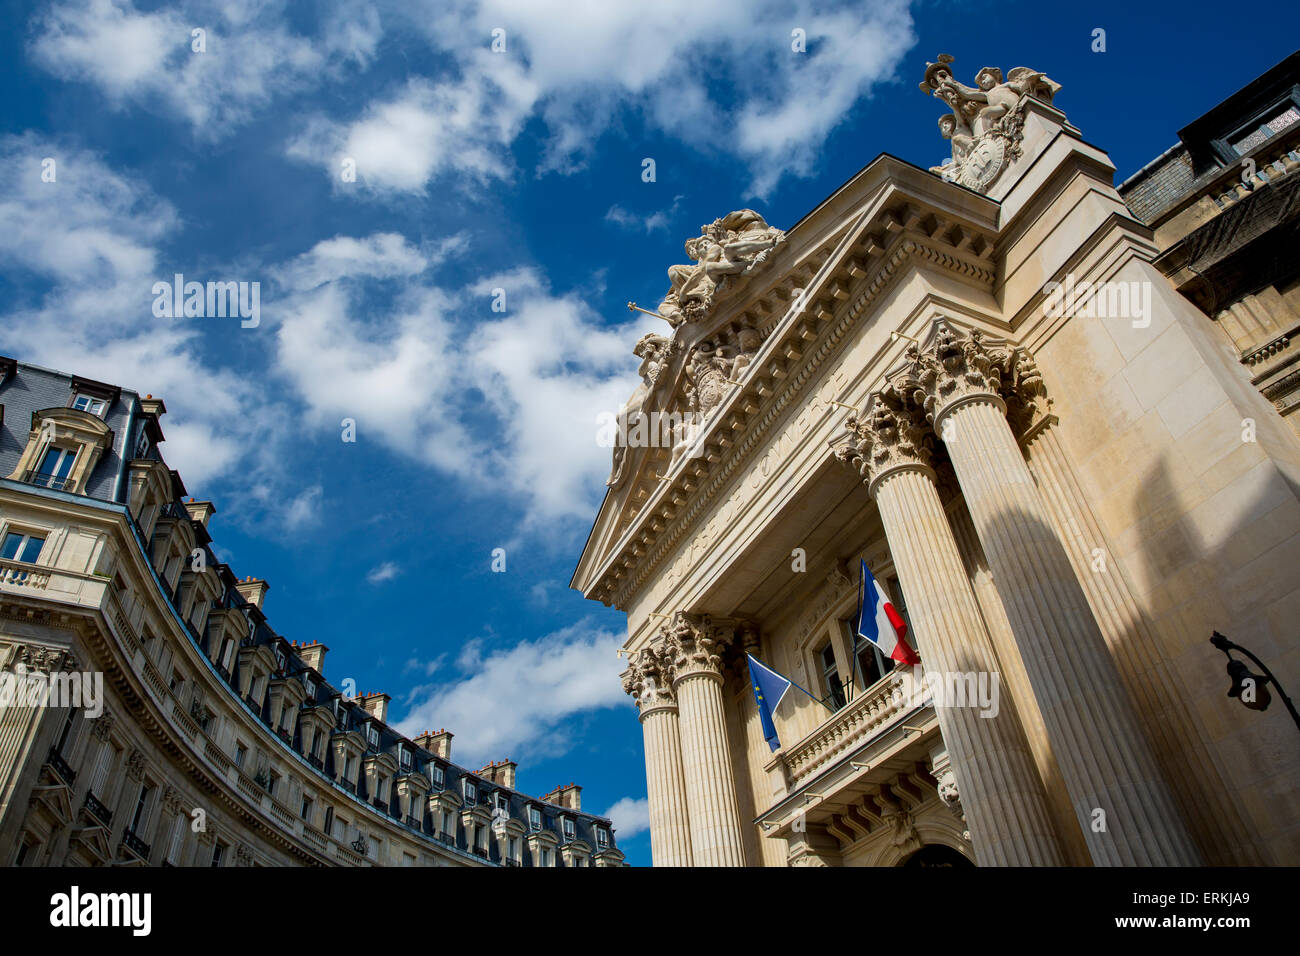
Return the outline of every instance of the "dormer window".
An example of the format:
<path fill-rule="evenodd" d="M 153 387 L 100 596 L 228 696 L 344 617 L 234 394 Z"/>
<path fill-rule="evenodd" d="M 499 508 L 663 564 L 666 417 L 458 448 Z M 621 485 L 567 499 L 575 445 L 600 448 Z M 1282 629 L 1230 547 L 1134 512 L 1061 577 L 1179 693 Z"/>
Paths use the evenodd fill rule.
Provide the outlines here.
<path fill-rule="evenodd" d="M 403 744 L 399 746 L 399 761 L 400 767 L 404 770 L 410 770 L 412 763 L 412 755 L 410 750 Z"/>
<path fill-rule="evenodd" d="M 573 841 L 576 837 L 576 828 L 574 819 L 566 816 L 562 818 L 562 830 L 565 842 Z"/>
<path fill-rule="evenodd" d="M 314 680 L 309 676 L 304 675 L 303 680 L 303 684 L 305 692 L 305 701 L 314 703 L 316 688 Z"/>
<path fill-rule="evenodd" d="M 107 406 L 107 402 L 104 399 L 84 394 L 78 394 L 73 398 L 72 408 L 83 411 L 102 418 Z"/>
<path fill-rule="evenodd" d="M 535 806 L 530 806 L 528 813 L 530 831 L 540 831 L 542 828 L 542 813 L 540 808 Z"/>
<path fill-rule="evenodd" d="M 150 447 L 148 435 L 142 430 L 137 439 L 135 450 L 135 459 L 143 459 L 147 457 Z"/>
<path fill-rule="evenodd" d="M 276 646 L 274 651 L 277 662 L 277 670 L 282 672 L 286 669 L 287 659 L 284 650 L 280 647 Z"/>
<path fill-rule="evenodd" d="M 432 762 L 429 766 L 429 773 L 432 786 L 440 789 L 444 787 L 445 783 L 445 772 L 442 767 Z"/>
<path fill-rule="evenodd" d="M 599 826 L 595 828 L 596 843 L 598 850 L 604 850 L 609 848 L 609 831 L 604 827 Z"/>
<path fill-rule="evenodd" d="M 378 728 L 372 723 L 366 724 L 366 738 L 370 747 L 377 748 L 380 744 L 380 733 Z"/>
<path fill-rule="evenodd" d="M 477 784 L 471 779 L 467 777 L 463 779 L 464 791 L 464 798 L 466 802 L 472 804 L 477 802 L 478 796 Z"/>
<path fill-rule="evenodd" d="M 497 791 L 494 795 L 494 806 L 497 810 L 508 813 L 510 803 L 508 794 L 503 791 Z"/>
<path fill-rule="evenodd" d="M 68 484 L 68 477 L 77 456 L 78 451 L 51 445 L 45 452 L 40 464 L 31 479 L 31 483 L 43 487 L 61 490 Z"/>

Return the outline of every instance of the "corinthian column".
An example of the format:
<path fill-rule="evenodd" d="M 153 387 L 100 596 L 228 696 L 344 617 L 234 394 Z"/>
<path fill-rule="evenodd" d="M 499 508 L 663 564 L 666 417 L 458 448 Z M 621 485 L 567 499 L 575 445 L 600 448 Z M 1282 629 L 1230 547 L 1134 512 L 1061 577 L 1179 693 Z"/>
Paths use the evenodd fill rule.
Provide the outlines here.
<path fill-rule="evenodd" d="M 682 741 L 682 757 L 694 863 L 698 866 L 743 866 L 742 825 L 732 770 L 722 690 L 720 647 L 730 639 L 731 633 L 716 629 L 708 617 L 677 613 L 664 630 L 665 648 L 673 654 L 673 688 L 679 704 Z"/>
<path fill-rule="evenodd" d="M 927 445 L 929 439 L 923 418 L 891 389 L 875 396 L 865 423 L 850 421 L 851 441 L 837 450 L 837 457 L 859 470 L 878 506 L 890 550 L 924 654 L 924 667 L 929 674 L 998 674 L 996 661 L 961 558 L 936 488 Z M 982 717 L 979 709 L 941 695 L 934 706 L 963 805 L 979 865 L 1061 865 L 1064 860 L 1050 819 L 1044 794 L 1013 701 L 1001 693 L 997 713 Z"/>
<path fill-rule="evenodd" d="M 1006 610 L 1058 762 L 1095 865 L 1196 865 L 1199 856 L 1156 764 L 1155 757 L 1121 683 L 1119 675 L 1011 429 L 999 391 L 1004 376 L 1017 376 L 1017 353 L 985 342 L 977 330 L 965 335 L 942 323 L 925 350 L 911 349 L 909 368 L 896 378 L 896 385 L 921 404 L 945 444 Z"/>
<path fill-rule="evenodd" d="M 672 688 L 672 664 L 662 647 L 650 646 L 631 656 L 629 669 L 622 674 L 624 690 L 635 697 L 643 730 L 653 866 L 692 866 L 693 862 L 682 760 L 678 707 Z"/>

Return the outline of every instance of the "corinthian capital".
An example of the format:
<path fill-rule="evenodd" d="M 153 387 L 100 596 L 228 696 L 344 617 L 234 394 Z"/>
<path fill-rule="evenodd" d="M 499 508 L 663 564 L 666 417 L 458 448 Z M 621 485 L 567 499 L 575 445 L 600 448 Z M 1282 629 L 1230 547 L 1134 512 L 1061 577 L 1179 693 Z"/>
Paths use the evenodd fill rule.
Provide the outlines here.
<path fill-rule="evenodd" d="M 621 675 L 623 688 L 627 694 L 635 697 L 638 709 L 643 715 L 656 708 L 676 706 L 676 700 L 672 687 L 674 677 L 672 655 L 662 644 L 652 644 L 629 656 L 629 666 Z"/>
<path fill-rule="evenodd" d="M 836 445 L 836 457 L 857 470 L 873 491 L 879 481 L 889 473 L 905 467 L 930 469 L 932 436 L 920 408 L 910 399 L 904 382 L 904 389 L 891 385 L 871 397 L 868 412 L 861 420 L 850 418 L 846 424 L 848 434 Z"/>
<path fill-rule="evenodd" d="M 1001 403 L 1000 392 L 1003 373 L 1012 355 L 1004 343 L 989 341 L 978 328 L 964 332 L 942 321 L 929 342 L 922 348 L 914 346 L 908 350 L 908 366 L 896 378 L 896 387 L 922 404 L 929 422 L 937 424 L 947 410 L 956 402 L 972 396 L 989 396 Z"/>
<path fill-rule="evenodd" d="M 734 637 L 734 629 L 717 627 L 708 615 L 697 615 L 678 612 L 660 629 L 665 652 L 671 655 L 675 682 L 689 676 L 708 674 L 720 678 L 722 671 L 722 650 Z"/>
<path fill-rule="evenodd" d="M 1027 441 L 1037 434 L 1054 419 L 1051 410 L 1052 400 L 1048 395 L 1042 376 L 1032 355 L 1025 350 L 1017 348 L 1011 354 L 1002 378 L 1002 393 L 1007 405 L 1007 415 L 1013 430 L 1022 441 Z"/>

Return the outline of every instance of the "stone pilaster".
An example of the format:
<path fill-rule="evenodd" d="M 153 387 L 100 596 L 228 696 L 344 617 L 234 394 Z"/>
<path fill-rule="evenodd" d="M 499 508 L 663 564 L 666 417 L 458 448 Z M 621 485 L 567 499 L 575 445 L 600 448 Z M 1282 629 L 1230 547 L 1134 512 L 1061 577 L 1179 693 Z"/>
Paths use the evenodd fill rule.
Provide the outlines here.
<path fill-rule="evenodd" d="M 664 628 L 665 649 L 673 654 L 673 690 L 677 697 L 681 724 L 682 754 L 694 863 L 699 866 L 741 866 L 745 865 L 741 820 L 733 775 L 722 689 L 721 648 L 732 638 L 732 632 L 716 628 L 708 617 L 677 613 Z"/>
<path fill-rule="evenodd" d="M 643 730 L 646 765 L 653 866 L 692 866 L 693 862 L 689 820 L 683 771 L 678 707 L 672 688 L 672 663 L 661 647 L 653 645 L 631 655 L 628 669 L 622 676 L 624 690 L 635 697 Z"/>
<path fill-rule="evenodd" d="M 1025 431 L 1017 430 L 1028 452 L 1028 463 L 1071 563 L 1130 696 L 1147 730 L 1163 771 L 1208 863 L 1215 865 L 1258 865 L 1272 862 L 1267 850 L 1259 846 L 1246 824 L 1223 769 L 1216 762 L 1202 726 L 1190 709 L 1188 691 L 1181 685 L 1172 664 L 1165 659 L 1159 639 L 1137 605 L 1126 578 L 1109 553 L 1102 530 L 1084 498 L 1059 435 L 1057 421 L 1044 407 L 1043 414 L 1024 421 Z M 1015 408 L 1015 397 L 1008 396 L 1009 409 Z"/>
<path fill-rule="evenodd" d="M 877 503 L 893 560 L 908 600 L 908 607 L 924 653 L 923 666 L 931 674 L 998 673 L 995 657 L 936 487 L 928 447 L 930 439 L 922 415 L 892 388 L 874 396 L 865 422 L 850 421 L 851 435 L 836 456 L 859 471 Z M 1064 860 L 1050 820 L 1043 790 L 1013 703 L 1002 693 L 996 716 L 981 716 L 978 708 L 936 699 L 936 712 L 972 837 L 976 858 L 980 865 L 1061 865 Z"/>
<path fill-rule="evenodd" d="M 920 404 L 944 441 L 1001 596 L 1077 816 L 1095 865 L 1193 865 L 1201 860 L 1157 766 L 1155 758 L 1009 424 L 1000 391 L 1003 375 L 1015 371 L 1016 352 L 985 340 L 978 331 L 962 333 L 943 322 L 925 349 L 911 349 L 909 368 L 896 379 L 899 388 Z"/>

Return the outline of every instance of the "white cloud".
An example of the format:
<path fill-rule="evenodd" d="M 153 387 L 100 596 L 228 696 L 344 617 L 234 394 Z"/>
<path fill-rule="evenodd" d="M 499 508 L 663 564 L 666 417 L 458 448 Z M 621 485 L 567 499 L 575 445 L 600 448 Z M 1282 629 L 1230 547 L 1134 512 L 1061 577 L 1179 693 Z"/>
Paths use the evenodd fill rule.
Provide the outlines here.
<path fill-rule="evenodd" d="M 322 45 L 288 30 L 281 4 L 252 1 L 214 5 L 195 1 L 167 11 L 141 12 L 128 0 L 67 0 L 55 3 L 32 21 L 29 51 L 36 62 L 59 78 L 96 84 L 115 108 L 134 103 L 162 109 L 187 121 L 200 139 L 212 139 L 249 119 L 276 96 L 317 83 L 330 63 L 324 52 L 364 62 L 373 52 L 377 22 L 334 19 Z M 205 30 L 203 52 L 193 50 L 194 29 Z"/>
<path fill-rule="evenodd" d="M 0 163 L 12 173 L 0 203 L 0 266 L 20 292 L 3 304 L 0 339 L 5 351 L 21 360 L 114 383 L 167 400 L 164 453 L 193 491 L 232 472 L 236 464 L 251 477 L 244 489 L 261 482 L 272 469 L 284 417 L 277 404 L 243 374 L 217 366 L 200 353 L 200 320 L 157 319 L 151 312 L 153 283 L 171 279 L 174 264 L 161 262 L 158 248 L 174 234 L 178 221 L 174 209 L 137 180 L 124 176 L 93 154 L 29 134 L 0 137 Z M 54 158 L 55 182 L 42 182 L 42 159 Z"/>
<path fill-rule="evenodd" d="M 579 623 L 533 641 L 527 641 L 484 655 L 478 647 L 466 650 L 457 665 L 469 672 L 457 682 L 438 684 L 417 698 L 397 728 L 412 736 L 427 727 L 446 727 L 456 734 L 455 758 L 468 765 L 527 753 L 535 758 L 560 755 L 569 748 L 569 740 L 554 731 L 571 716 L 626 703 L 617 676 L 621 666 L 615 652 L 622 642 L 618 635 Z"/>
<path fill-rule="evenodd" d="M 649 815 L 648 798 L 639 798 L 625 797 L 616 802 L 603 815 L 610 818 L 619 838 L 628 838 L 649 829 Z"/>
<path fill-rule="evenodd" d="M 289 501 L 284 514 L 284 522 L 288 530 L 297 531 L 315 524 L 320 518 L 320 506 L 323 495 L 323 487 L 318 484 L 310 486 Z"/>
<path fill-rule="evenodd" d="M 562 519 L 587 520 L 602 490 L 611 452 L 597 444 L 597 412 L 616 412 L 635 386 L 628 346 L 653 319 L 639 317 L 621 326 L 603 326 L 576 295 L 555 295 L 531 269 L 487 277 L 466 288 L 442 291 L 420 275 L 413 248 L 375 236 L 360 240 L 332 239 L 285 270 L 290 286 L 310 286 L 327 275 L 337 276 L 278 302 L 276 368 L 305 400 L 308 419 L 321 428 L 335 428 L 345 416 L 356 420 L 358 442 L 373 440 L 460 480 L 467 491 L 503 496 L 524 514 L 522 529 L 528 532 Z M 395 305 L 387 312 L 366 307 L 350 267 L 351 255 L 336 252 L 383 246 L 385 260 L 404 263 L 406 275 L 395 276 Z M 506 289 L 507 312 L 493 314 L 489 309 L 493 288 Z"/>
<path fill-rule="evenodd" d="M 829 134 L 874 85 L 889 81 L 901 58 L 915 43 L 908 0 L 878 0 L 868 5 L 848 3 L 833 11 L 811 0 L 791 4 L 774 0 L 661 0 L 653 4 L 606 3 L 595 0 L 430 0 L 394 12 L 389 27 L 423 35 L 447 71 L 437 82 L 413 80 L 403 89 L 380 94 L 356 116 L 315 114 L 289 151 L 336 176 L 341 156 L 355 157 L 365 186 L 374 191 L 423 192 L 439 176 L 456 171 L 478 183 L 510 173 L 509 147 L 529 119 L 541 118 L 548 134 L 539 172 L 582 169 L 600 135 L 612 126 L 623 108 L 640 109 L 652 126 L 709 153 L 737 155 L 750 166 L 752 194 L 768 196 L 784 174 L 809 175 Z M 493 29 L 506 29 L 506 53 L 488 51 Z M 792 50 L 792 29 L 806 30 L 806 53 Z"/>
<path fill-rule="evenodd" d="M 643 216 L 632 213 L 615 203 L 607 212 L 605 217 L 606 221 L 633 231 L 643 231 L 647 233 L 658 231 L 666 232 L 669 224 L 669 216 L 667 212 L 662 210 Z"/>
<path fill-rule="evenodd" d="M 457 81 L 434 84 L 421 78 L 412 79 L 397 95 L 372 103 L 360 117 L 350 122 L 337 122 L 319 115 L 309 120 L 304 131 L 287 146 L 289 155 L 321 166 L 339 183 L 343 160 L 353 160 L 358 184 L 373 191 L 419 192 L 433 179 L 447 173 L 458 173 L 477 183 L 505 176 L 510 168 L 508 149 L 532 106 L 529 84 L 518 76 L 511 76 L 508 63 L 497 75 L 476 71 Z"/>
<path fill-rule="evenodd" d="M 386 582 L 395 578 L 400 574 L 400 567 L 394 562 L 390 561 L 386 561 L 373 568 L 367 573 L 366 578 L 369 583 L 373 585 L 377 585 Z"/>

